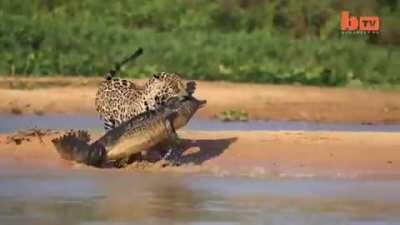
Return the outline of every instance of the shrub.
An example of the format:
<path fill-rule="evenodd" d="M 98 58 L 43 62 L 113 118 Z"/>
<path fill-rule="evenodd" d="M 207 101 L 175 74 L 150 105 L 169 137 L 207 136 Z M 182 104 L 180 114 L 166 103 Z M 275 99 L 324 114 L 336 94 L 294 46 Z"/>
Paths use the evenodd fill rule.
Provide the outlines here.
<path fill-rule="evenodd" d="M 86 0 L 32 0 L 28 2 L 20 0 L 5 0 L 0 2 L 0 74 L 47 75 L 57 74 L 78 75 L 101 75 L 111 68 L 112 64 L 142 45 L 146 53 L 133 65 L 126 68 L 123 75 L 138 78 L 160 71 L 182 72 L 188 79 L 222 80 L 245 82 L 293 83 L 312 85 L 337 86 L 356 83 L 364 85 L 400 84 L 400 54 L 395 31 L 386 39 L 370 37 L 340 35 L 338 31 L 338 8 L 353 7 L 356 13 L 361 13 L 356 3 L 343 6 L 332 0 L 323 2 L 314 0 L 306 4 L 297 1 L 241 0 L 220 1 L 198 0 L 173 0 L 169 1 L 141 0 L 108 1 Z M 391 23 L 391 28 L 398 26 L 398 6 L 390 1 L 380 1 L 376 4 L 365 0 L 363 7 L 375 13 L 382 13 Z"/>

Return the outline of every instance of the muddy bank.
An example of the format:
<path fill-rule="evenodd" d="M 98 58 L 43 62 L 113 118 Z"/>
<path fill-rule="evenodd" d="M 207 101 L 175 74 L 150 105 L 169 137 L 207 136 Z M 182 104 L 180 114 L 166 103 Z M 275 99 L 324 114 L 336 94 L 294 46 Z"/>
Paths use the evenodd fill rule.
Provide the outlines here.
<path fill-rule="evenodd" d="M 177 167 L 163 167 L 159 164 L 141 162 L 132 164 L 121 170 L 126 171 L 133 170 L 159 172 L 190 173 L 204 173 L 222 176 L 281 177 L 311 178 L 316 177 L 349 178 L 400 178 L 400 134 L 396 133 L 348 132 L 278 132 L 256 131 L 249 132 L 233 131 L 215 132 L 185 131 L 179 133 L 184 140 L 184 149 L 181 158 L 183 166 Z M 33 135 L 26 140 L 22 140 L 19 144 L 8 135 L 0 135 L 0 167 L 16 167 L 25 169 L 36 168 L 99 170 L 60 159 L 52 145 L 50 139 L 60 134 L 48 134 L 43 136 Z"/>
<path fill-rule="evenodd" d="M 248 112 L 251 119 L 335 122 L 380 123 L 400 123 L 400 91 L 384 91 L 358 90 L 342 88 L 327 88 L 271 85 L 245 84 L 218 82 L 199 82 L 196 94 L 200 98 L 205 98 L 208 102 L 207 106 L 196 115 L 199 118 L 213 118 L 217 113 L 229 109 L 242 109 Z M 96 87 L 101 78 L 76 78 L 64 77 L 62 78 L 0 78 L 0 113 L 29 114 L 35 114 L 40 115 L 52 113 L 74 114 L 79 113 L 95 113 L 94 102 Z M 137 83 L 143 83 L 140 79 Z"/>

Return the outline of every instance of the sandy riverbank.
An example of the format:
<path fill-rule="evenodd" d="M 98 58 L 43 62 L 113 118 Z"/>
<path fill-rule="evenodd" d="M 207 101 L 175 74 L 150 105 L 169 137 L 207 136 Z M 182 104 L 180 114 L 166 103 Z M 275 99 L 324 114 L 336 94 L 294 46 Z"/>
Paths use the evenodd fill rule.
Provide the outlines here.
<path fill-rule="evenodd" d="M 197 117 L 206 118 L 214 117 L 217 113 L 229 109 L 242 109 L 248 112 L 251 119 L 291 120 L 333 122 L 385 123 L 400 122 L 400 91 L 383 91 L 361 90 L 342 88 L 327 88 L 254 84 L 243 84 L 220 82 L 205 82 L 199 81 L 196 96 L 208 100 L 207 107 L 198 112 Z M 0 78 L 0 113 L 33 114 L 66 113 L 70 114 L 83 113 L 95 113 L 94 106 L 94 99 L 96 91 L 96 86 L 101 78 L 83 78 L 62 77 L 58 78 Z"/>
<path fill-rule="evenodd" d="M 186 131 L 179 134 L 186 140 L 182 157 L 183 166 L 177 167 L 170 167 L 162 168 L 157 164 L 133 164 L 121 170 L 133 170 L 159 172 L 200 173 L 208 173 L 219 176 L 228 176 L 235 175 L 255 177 L 293 177 L 302 178 L 323 177 L 346 178 L 370 178 L 379 179 L 400 177 L 400 133 L 344 132 L 268 132 L 264 131 L 244 132 L 240 131 L 218 132 L 210 132 Z M 64 168 L 79 169 L 95 169 L 60 159 L 50 141 L 54 137 L 61 134 L 44 135 L 41 140 L 37 137 L 31 137 L 18 145 L 14 142 L 9 140 L 9 134 L 2 134 L 0 138 L 0 165 L 9 168 L 45 168 L 60 169 Z"/>

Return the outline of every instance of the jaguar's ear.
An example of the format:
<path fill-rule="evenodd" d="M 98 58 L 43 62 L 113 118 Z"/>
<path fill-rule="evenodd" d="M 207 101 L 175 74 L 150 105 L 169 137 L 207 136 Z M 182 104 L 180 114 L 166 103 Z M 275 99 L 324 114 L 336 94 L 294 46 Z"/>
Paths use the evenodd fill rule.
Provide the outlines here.
<path fill-rule="evenodd" d="M 158 79 L 160 79 L 160 74 L 153 74 L 153 78 Z"/>
<path fill-rule="evenodd" d="M 186 84 L 186 90 L 189 95 L 192 95 L 196 89 L 196 82 L 194 81 L 188 81 Z"/>

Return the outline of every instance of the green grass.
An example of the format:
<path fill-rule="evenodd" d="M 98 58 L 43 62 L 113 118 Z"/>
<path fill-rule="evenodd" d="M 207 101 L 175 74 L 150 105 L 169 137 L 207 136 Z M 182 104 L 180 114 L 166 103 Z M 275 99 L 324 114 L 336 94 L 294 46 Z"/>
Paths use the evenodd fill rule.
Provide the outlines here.
<path fill-rule="evenodd" d="M 222 121 L 228 122 L 231 121 L 248 121 L 249 119 L 249 113 L 242 109 L 229 109 L 216 114 L 216 118 Z"/>
<path fill-rule="evenodd" d="M 135 64 L 126 68 L 122 75 L 137 78 L 145 77 L 160 71 L 181 72 L 187 79 L 221 80 L 244 82 L 256 82 L 334 86 L 388 86 L 400 84 L 400 50 L 396 42 L 389 44 L 373 42 L 370 36 L 340 35 L 338 31 L 338 21 L 336 12 L 330 4 L 313 1 L 309 6 L 290 0 L 288 5 L 279 7 L 268 1 L 250 1 L 255 5 L 241 6 L 237 0 L 230 6 L 211 1 L 139 1 L 102 2 L 90 0 L 75 1 L 53 0 L 42 1 L 33 0 L 29 3 L 21 0 L 2 0 L 0 6 L 0 74 L 37 75 L 52 75 L 57 74 L 99 76 L 111 68 L 113 63 L 131 53 L 139 46 L 144 48 L 144 55 L 139 58 Z M 308 25 L 300 38 L 296 36 L 297 29 L 295 21 L 304 17 Z M 395 18 L 398 14 L 397 10 L 387 14 L 387 18 Z M 329 17 L 322 25 L 319 18 L 324 14 Z"/>

